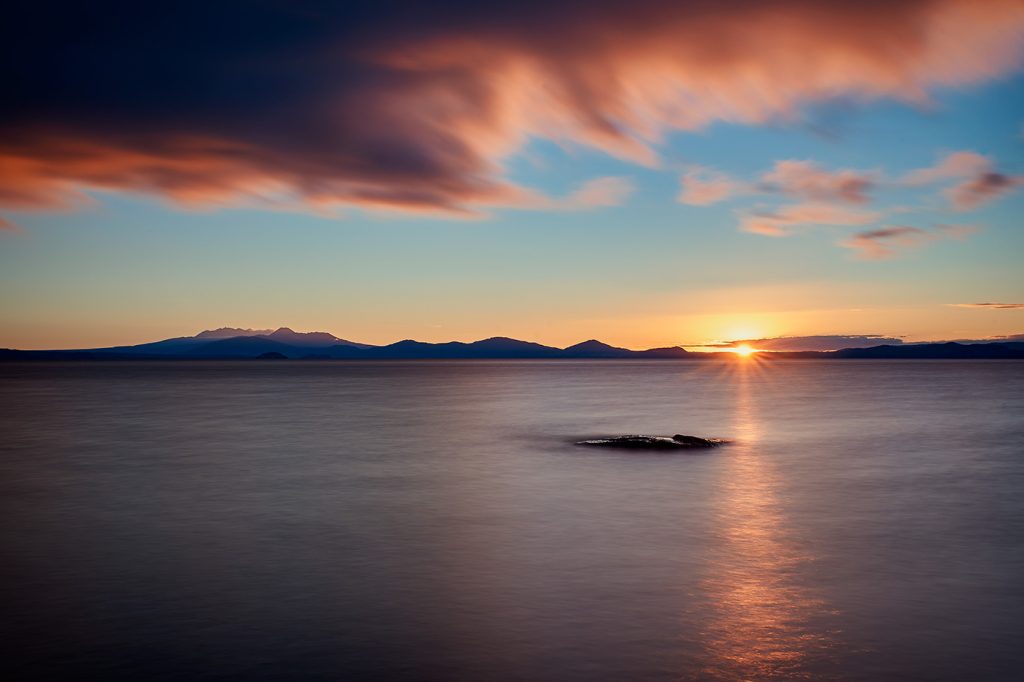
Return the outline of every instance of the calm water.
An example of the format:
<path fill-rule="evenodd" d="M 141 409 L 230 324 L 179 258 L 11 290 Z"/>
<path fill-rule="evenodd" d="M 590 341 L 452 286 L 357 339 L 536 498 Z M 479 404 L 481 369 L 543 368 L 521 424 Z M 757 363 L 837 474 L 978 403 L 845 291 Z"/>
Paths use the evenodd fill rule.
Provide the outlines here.
<path fill-rule="evenodd" d="M 518 362 L 0 364 L 1 623 L 11 678 L 144 679 L 673 680 L 684 679 L 1010 680 L 1024 678 L 1024 363 L 1004 362 Z M 736 444 L 705 454 L 660 454 L 583 449 L 573 439 L 633 432 L 722 436 Z"/>

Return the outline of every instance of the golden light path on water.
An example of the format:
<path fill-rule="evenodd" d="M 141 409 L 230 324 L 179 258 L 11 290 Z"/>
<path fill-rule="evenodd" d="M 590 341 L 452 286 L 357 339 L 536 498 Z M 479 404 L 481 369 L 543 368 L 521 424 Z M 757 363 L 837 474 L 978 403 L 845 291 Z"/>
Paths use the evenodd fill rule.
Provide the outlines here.
<path fill-rule="evenodd" d="M 704 586 L 709 600 L 707 612 L 712 614 L 701 632 L 708 663 L 701 672 L 701 679 L 746 680 L 819 678 L 821 670 L 812 675 L 809 666 L 826 658 L 832 635 L 823 628 L 823 616 L 829 612 L 825 604 L 797 581 L 813 557 L 800 550 L 789 531 L 783 502 L 784 482 L 760 446 L 763 435 L 757 390 L 771 380 L 771 368 L 760 362 L 757 355 L 739 357 L 725 366 L 736 389 L 734 428 L 735 443 L 720 452 L 724 467 L 714 520 L 716 537 Z"/>

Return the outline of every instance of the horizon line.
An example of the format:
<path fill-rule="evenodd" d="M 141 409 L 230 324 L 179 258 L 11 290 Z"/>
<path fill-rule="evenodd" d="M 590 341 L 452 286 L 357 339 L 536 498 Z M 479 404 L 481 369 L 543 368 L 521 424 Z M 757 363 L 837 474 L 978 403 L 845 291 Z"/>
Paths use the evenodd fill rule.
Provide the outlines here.
<path fill-rule="evenodd" d="M 86 347 L 32 348 L 0 347 L 1 350 L 31 352 L 82 352 L 132 348 L 171 341 L 192 339 L 211 343 L 248 338 L 262 338 L 286 344 L 287 342 L 272 338 L 275 334 L 292 335 L 296 338 L 325 335 L 338 342 L 334 344 L 317 344 L 321 348 L 344 346 L 366 349 L 388 348 L 401 343 L 413 343 L 431 346 L 441 346 L 454 344 L 471 345 L 491 341 L 505 340 L 563 351 L 594 342 L 613 349 L 634 352 L 681 349 L 694 354 L 715 355 L 725 353 L 736 353 L 739 347 L 747 352 L 768 353 L 832 352 L 840 350 L 886 346 L 910 346 L 949 343 L 958 343 L 964 345 L 998 343 L 1011 343 L 1024 341 L 1024 334 L 1009 334 L 976 339 L 942 339 L 904 342 L 905 336 L 888 336 L 880 334 L 845 334 L 783 335 L 753 339 L 718 340 L 704 343 L 678 343 L 674 345 L 658 345 L 642 348 L 618 346 L 593 337 L 564 346 L 550 344 L 503 335 L 488 336 L 467 341 L 455 339 L 440 341 L 423 341 L 410 337 L 402 338 L 388 343 L 378 344 L 351 341 L 322 330 L 298 331 L 291 327 L 281 326 L 276 329 L 222 326 L 197 332 L 193 335 L 173 336 L 150 341 Z M 834 347 L 805 347 L 797 348 L 775 347 L 757 347 L 758 344 L 771 346 L 774 342 L 792 341 L 794 346 L 811 340 L 831 340 Z M 855 345 L 837 345 L 846 341 Z"/>

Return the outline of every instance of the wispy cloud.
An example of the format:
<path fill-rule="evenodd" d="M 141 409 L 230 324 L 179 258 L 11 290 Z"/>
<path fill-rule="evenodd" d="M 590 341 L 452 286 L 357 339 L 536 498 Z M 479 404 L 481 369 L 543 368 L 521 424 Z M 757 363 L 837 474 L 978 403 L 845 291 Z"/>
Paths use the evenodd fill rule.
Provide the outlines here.
<path fill-rule="evenodd" d="M 867 191 L 875 184 L 872 174 L 849 170 L 829 171 L 810 161 L 785 160 L 777 162 L 771 171 L 762 176 L 759 186 L 764 190 L 777 192 L 814 202 L 840 202 L 862 204 L 869 202 Z"/>
<path fill-rule="evenodd" d="M 1013 176 L 997 172 L 984 172 L 948 189 L 944 193 L 956 209 L 962 211 L 971 210 L 1007 194 L 1017 187 L 1024 185 L 1024 175 Z"/>
<path fill-rule="evenodd" d="M 702 169 L 684 174 L 682 201 L 692 204 L 709 204 L 722 199 L 740 194 L 780 195 L 800 199 L 799 203 L 772 208 L 761 208 L 740 212 L 740 230 L 765 236 L 780 237 L 792 235 L 797 228 L 814 225 L 868 225 L 884 217 L 881 212 L 858 207 L 869 202 L 868 192 L 875 182 L 873 174 L 854 170 L 829 171 L 809 160 L 783 160 L 775 163 L 771 169 L 752 182 L 739 181 L 723 173 Z"/>
<path fill-rule="evenodd" d="M 830 204 L 803 203 L 781 207 L 773 210 L 757 211 L 741 216 L 740 229 L 746 232 L 768 236 L 781 237 L 790 235 L 799 227 L 817 225 L 867 225 L 877 221 L 883 216 L 879 212 Z"/>
<path fill-rule="evenodd" d="M 701 167 L 692 167 L 681 178 L 681 191 L 678 198 L 680 202 L 691 205 L 709 205 L 729 198 L 742 190 L 742 186 L 726 174 L 715 170 Z"/>
<path fill-rule="evenodd" d="M 970 151 L 961 151 L 948 154 L 932 166 L 918 169 L 909 172 L 901 178 L 901 183 L 912 186 L 921 186 L 952 179 L 962 178 L 985 172 L 991 168 L 992 164 L 990 159 L 980 154 Z"/>
<path fill-rule="evenodd" d="M 951 307 L 987 309 L 1024 309 L 1024 303 L 1006 303 L 984 302 L 982 303 L 960 303 L 946 304 Z"/>
<path fill-rule="evenodd" d="M 861 232 L 839 243 L 844 247 L 856 250 L 861 259 L 873 260 L 890 258 L 896 255 L 899 249 L 906 249 L 918 247 L 930 241 L 933 237 L 929 232 L 915 227 L 905 226 L 895 226 L 886 228 Z"/>
<path fill-rule="evenodd" d="M 740 195 L 776 195 L 797 199 L 798 203 L 769 208 L 756 208 L 740 212 L 740 231 L 772 237 L 785 237 L 796 233 L 799 229 L 818 225 L 861 226 L 877 222 L 884 217 L 885 212 L 866 208 L 871 199 L 869 192 L 877 183 L 880 175 L 874 171 L 828 170 L 810 160 L 782 160 L 752 181 L 739 180 L 719 171 L 697 167 L 687 172 L 681 179 L 683 189 L 679 201 L 694 205 L 705 205 Z"/>
<path fill-rule="evenodd" d="M 876 173 L 844 169 L 830 171 L 809 160 L 780 160 L 770 169 L 752 181 L 742 181 L 718 170 L 695 166 L 690 168 L 681 178 L 682 191 L 679 197 L 680 202 L 695 205 L 706 205 L 739 195 L 774 194 L 795 198 L 811 204 L 841 203 L 864 204 L 869 202 L 868 192 L 876 183 Z"/>
<path fill-rule="evenodd" d="M 857 258 L 864 260 L 879 260 L 893 258 L 902 252 L 918 248 L 937 240 L 952 238 L 962 238 L 976 231 L 977 227 L 966 225 L 941 225 L 932 230 L 926 230 L 911 226 L 890 226 L 885 228 L 857 233 L 850 238 L 840 242 L 841 246 L 855 250 Z"/>
<path fill-rule="evenodd" d="M 625 202 L 634 190 L 633 184 L 629 179 L 620 177 L 604 177 L 588 181 L 564 198 L 551 201 L 549 206 L 554 209 L 565 210 L 587 210 L 602 207 L 618 206 Z"/>
<path fill-rule="evenodd" d="M 517 192 L 514 201 L 510 201 L 507 207 L 525 210 L 573 212 L 622 205 L 634 191 L 634 185 L 628 178 L 609 176 L 589 180 L 581 184 L 568 194 L 561 197 L 551 197 L 536 191 L 523 189 Z"/>
<path fill-rule="evenodd" d="M 902 178 L 904 185 L 919 186 L 955 180 L 960 180 L 955 185 L 946 188 L 943 193 L 954 209 L 962 211 L 972 210 L 1009 193 L 1016 188 L 1024 185 L 1024 176 L 1007 174 L 996 170 L 994 161 L 990 158 L 971 151 L 959 151 L 947 155 L 933 166 L 912 171 Z"/>
<path fill-rule="evenodd" d="M 774 237 L 786 237 L 812 226 L 866 226 L 893 215 L 916 210 L 913 206 L 873 207 L 871 191 L 877 188 L 920 188 L 940 183 L 956 182 L 943 191 L 954 209 L 962 211 L 978 207 L 1024 184 L 1024 176 L 1013 176 L 998 172 L 992 159 L 972 151 L 960 151 L 945 155 L 933 166 L 917 169 L 892 180 L 879 170 L 827 169 L 810 160 L 778 160 L 771 169 L 750 180 L 739 179 L 717 170 L 693 166 L 683 177 L 680 201 L 693 205 L 705 205 L 740 196 L 779 196 L 799 199 L 798 203 L 772 207 L 757 207 L 739 211 L 739 230 Z M 979 228 L 965 225 L 940 225 L 932 231 L 912 226 L 892 226 L 861 232 L 841 242 L 841 246 L 855 250 L 861 259 L 884 259 L 939 239 L 964 237 Z"/>

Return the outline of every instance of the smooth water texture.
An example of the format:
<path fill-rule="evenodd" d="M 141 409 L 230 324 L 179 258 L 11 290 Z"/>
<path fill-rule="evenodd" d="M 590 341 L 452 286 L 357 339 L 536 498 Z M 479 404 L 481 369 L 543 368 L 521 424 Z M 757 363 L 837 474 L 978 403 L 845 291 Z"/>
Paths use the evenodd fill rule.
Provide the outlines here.
<path fill-rule="evenodd" d="M 1024 363 L 947 361 L 734 362 L 573 361 L 321 363 L 311 362 L 0 364 L 1 621 L 11 679 L 119 679 L 674 680 L 843 679 L 1012 680 L 1024 677 Z M 688 434 L 735 439 L 730 447 L 695 453 L 592 450 L 571 444 L 578 439 L 627 433 Z"/>

